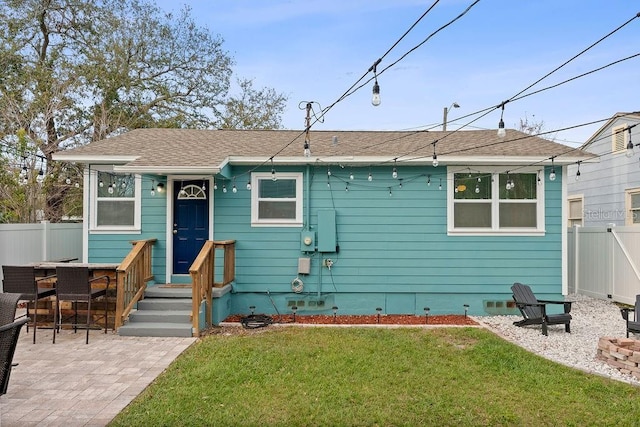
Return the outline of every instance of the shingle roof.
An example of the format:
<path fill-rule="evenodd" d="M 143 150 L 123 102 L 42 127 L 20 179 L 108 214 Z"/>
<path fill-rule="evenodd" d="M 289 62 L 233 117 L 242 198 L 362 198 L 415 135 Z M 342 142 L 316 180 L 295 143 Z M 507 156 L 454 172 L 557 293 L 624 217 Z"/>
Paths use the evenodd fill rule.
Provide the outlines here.
<path fill-rule="evenodd" d="M 373 158 L 402 161 L 431 162 L 435 145 L 439 160 L 452 163 L 473 158 L 504 160 L 517 158 L 541 161 L 557 155 L 556 162 L 574 162 L 592 157 L 589 153 L 547 140 L 509 129 L 505 138 L 499 139 L 494 130 L 479 130 L 448 132 L 436 131 L 411 132 L 381 131 L 310 131 L 309 138 L 312 155 L 310 159 L 303 158 L 304 131 L 290 130 L 227 130 L 159 129 L 136 129 L 120 135 L 56 154 L 55 159 L 68 161 L 125 163 L 127 167 L 144 169 L 155 168 L 218 168 L 224 166 L 225 161 L 236 162 L 274 159 L 291 163 L 307 163 L 319 158 L 349 158 L 355 162 Z"/>

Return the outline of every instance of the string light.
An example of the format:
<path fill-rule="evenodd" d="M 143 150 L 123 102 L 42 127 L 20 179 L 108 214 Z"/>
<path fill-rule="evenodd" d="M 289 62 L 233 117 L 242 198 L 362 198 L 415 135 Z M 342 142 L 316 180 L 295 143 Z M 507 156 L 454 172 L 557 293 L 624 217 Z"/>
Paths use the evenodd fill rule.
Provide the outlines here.
<path fill-rule="evenodd" d="M 330 166 L 328 166 L 327 169 L 327 175 L 330 176 L 332 175 L 330 168 Z"/>
<path fill-rule="evenodd" d="M 500 120 L 498 126 L 497 136 L 500 138 L 504 138 L 506 135 L 505 125 L 503 120 L 504 106 L 506 101 L 501 104 L 501 113 Z"/>
<path fill-rule="evenodd" d="M 235 177 L 233 177 L 232 191 L 233 193 L 237 193 L 238 190 L 237 189 L 235 182 Z"/>
<path fill-rule="evenodd" d="M 271 178 L 273 182 L 277 181 L 276 171 L 273 164 L 273 157 L 271 157 L 271 166 L 272 164 L 271 171 Z"/>
<path fill-rule="evenodd" d="M 389 193 L 389 197 L 392 197 L 393 194 L 392 193 L 391 187 L 388 187 Z"/>
<path fill-rule="evenodd" d="M 376 66 L 380 63 L 381 59 L 380 57 L 373 65 L 370 69 L 369 71 L 373 71 L 374 75 L 374 83 L 372 91 L 372 99 L 371 101 L 373 106 L 379 106 L 381 102 L 380 93 L 380 87 L 377 80 L 377 71 Z"/>
<path fill-rule="evenodd" d="M 549 180 L 551 181 L 555 181 L 556 177 L 555 167 L 554 164 L 554 157 L 551 158 L 552 163 L 551 167 L 551 171 L 549 175 Z"/>
<path fill-rule="evenodd" d="M 251 182 L 252 181 L 248 180 L 246 185 L 246 189 L 250 191 L 252 188 Z"/>
<path fill-rule="evenodd" d="M 214 190 L 217 190 L 218 188 L 216 179 L 214 177 L 214 184 L 213 186 Z"/>
<path fill-rule="evenodd" d="M 369 178 L 367 178 L 369 182 L 372 182 L 373 181 L 373 177 L 371 172 L 369 172 L 368 177 Z"/>
<path fill-rule="evenodd" d="M 427 178 L 427 186 L 431 186 L 431 175 L 428 175 Z"/>
<path fill-rule="evenodd" d="M 631 127 L 629 127 L 628 130 L 629 134 L 629 138 L 628 143 L 626 149 L 626 156 L 630 158 L 631 157 L 633 156 L 634 152 L 634 144 L 632 143 L 631 134 Z"/>
<path fill-rule="evenodd" d="M 442 178 L 440 178 L 440 181 L 438 189 L 441 190 L 442 190 Z"/>
<path fill-rule="evenodd" d="M 347 181 L 345 188 L 345 192 L 349 192 L 349 184 Z"/>
<path fill-rule="evenodd" d="M 223 184 L 222 191 L 223 193 L 227 193 L 227 189 L 225 184 Z"/>
<path fill-rule="evenodd" d="M 207 181 L 203 180 L 201 189 L 203 190 L 201 191 L 206 191 L 206 182 Z"/>
<path fill-rule="evenodd" d="M 397 159 L 394 159 L 394 166 L 392 172 L 392 177 L 393 179 L 397 179 L 398 177 L 397 167 L 395 165 L 397 161 Z"/>
<path fill-rule="evenodd" d="M 581 161 L 578 161 L 577 164 L 577 169 L 575 179 L 577 182 L 580 178 L 581 173 L 580 171 L 580 167 Z"/>
<path fill-rule="evenodd" d="M 354 180 L 354 175 L 352 171 L 350 171 L 349 179 L 352 180 Z"/>
<path fill-rule="evenodd" d="M 436 142 L 433 143 L 433 154 L 432 161 L 433 167 L 437 167 L 439 163 L 437 158 L 436 149 Z"/>

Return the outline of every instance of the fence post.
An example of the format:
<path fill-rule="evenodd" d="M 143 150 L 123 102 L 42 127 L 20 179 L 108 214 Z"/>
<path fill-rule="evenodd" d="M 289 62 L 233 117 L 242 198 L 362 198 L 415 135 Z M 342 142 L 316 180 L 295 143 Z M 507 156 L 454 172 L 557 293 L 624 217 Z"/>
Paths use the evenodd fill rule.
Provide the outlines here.
<path fill-rule="evenodd" d="M 43 256 L 42 257 L 44 261 L 48 261 L 50 253 L 50 243 L 51 237 L 50 232 L 51 234 L 50 222 L 47 220 L 43 220 L 40 222 L 42 229 L 42 242 L 41 240 L 42 248 L 42 252 Z"/>

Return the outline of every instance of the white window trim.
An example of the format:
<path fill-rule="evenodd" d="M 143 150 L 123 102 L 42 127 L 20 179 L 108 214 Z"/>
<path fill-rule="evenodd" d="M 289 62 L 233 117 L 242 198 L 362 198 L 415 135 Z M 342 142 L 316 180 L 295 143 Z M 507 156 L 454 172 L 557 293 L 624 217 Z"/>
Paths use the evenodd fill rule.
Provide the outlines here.
<path fill-rule="evenodd" d="M 98 172 L 108 172 L 113 173 L 112 168 L 104 167 L 92 167 L 89 178 L 90 184 L 89 188 L 90 198 L 90 225 L 89 232 L 92 234 L 122 234 L 141 233 L 141 189 L 142 177 L 136 173 L 134 176 L 134 222 L 133 226 L 115 226 L 111 225 L 105 226 L 97 226 L 98 182 Z"/>
<path fill-rule="evenodd" d="M 254 191 L 251 192 L 251 227 L 301 227 L 303 224 L 303 174 L 292 172 L 277 172 L 277 179 L 295 179 L 296 183 L 296 213 L 294 219 L 260 219 L 258 216 L 259 212 L 258 207 L 259 203 L 259 181 L 265 179 L 272 180 L 272 172 L 253 172 L 251 175 L 251 184 Z"/>
<path fill-rule="evenodd" d="M 631 198 L 632 194 L 640 194 L 640 187 L 635 187 L 637 188 L 633 188 L 625 190 L 625 225 L 630 226 L 640 226 L 640 223 L 634 223 L 632 218 L 631 207 Z M 637 213 L 640 214 L 640 209 Z"/>
<path fill-rule="evenodd" d="M 485 173 L 492 173 L 492 197 L 491 201 L 492 223 L 492 228 L 454 228 L 454 173 L 460 173 L 464 171 L 459 167 L 452 166 L 447 168 L 447 231 L 448 235 L 459 235 L 490 236 L 494 235 L 511 236 L 541 236 L 545 234 L 545 196 L 544 171 L 533 167 L 518 168 L 514 173 L 539 173 L 540 178 L 542 178 L 539 182 L 536 203 L 536 219 L 537 227 L 533 228 L 499 228 L 499 175 L 507 172 L 503 170 L 496 171 L 495 168 L 484 167 L 474 168 L 474 172 Z M 533 200 L 520 200 L 523 202 L 530 202 Z M 520 202 L 520 201 L 513 200 L 512 202 Z"/>

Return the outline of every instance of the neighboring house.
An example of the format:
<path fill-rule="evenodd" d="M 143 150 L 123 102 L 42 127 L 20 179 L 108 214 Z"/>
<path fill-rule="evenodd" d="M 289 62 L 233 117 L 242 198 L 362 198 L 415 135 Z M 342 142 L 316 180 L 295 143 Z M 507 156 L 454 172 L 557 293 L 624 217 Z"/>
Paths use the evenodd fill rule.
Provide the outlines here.
<path fill-rule="evenodd" d="M 500 312 L 511 299 L 510 286 L 517 281 L 532 285 L 538 297 L 553 297 L 567 292 L 566 273 L 566 213 L 563 206 L 566 195 L 565 165 L 593 157 L 585 152 L 513 130 L 500 140 L 494 131 L 419 132 L 311 131 L 308 138 L 311 155 L 304 157 L 305 132 L 285 130 L 261 131 L 235 130 L 140 129 L 55 155 L 54 160 L 85 164 L 84 188 L 85 262 L 120 262 L 131 248 L 130 241 L 155 237 L 153 268 L 156 283 L 189 282 L 188 269 L 204 240 L 236 240 L 235 283 L 226 309 L 230 313 L 248 313 L 250 306 L 263 313 L 289 313 L 295 304 L 301 313 L 328 313 L 337 305 L 340 314 L 373 314 L 379 306 L 386 313 L 424 314 L 424 306 L 433 314 L 463 313 L 465 303 L 470 315 Z M 438 163 L 435 168 L 432 162 L 435 153 Z M 159 193 L 158 183 L 167 191 Z"/>
<path fill-rule="evenodd" d="M 640 125 L 640 112 L 632 113 L 617 113 L 586 141 L 580 148 L 599 157 L 599 162 L 585 163 L 568 166 L 568 226 L 605 226 L 611 224 L 619 226 L 628 225 L 640 225 Z M 630 140 L 635 147 L 632 153 L 627 149 Z"/>

